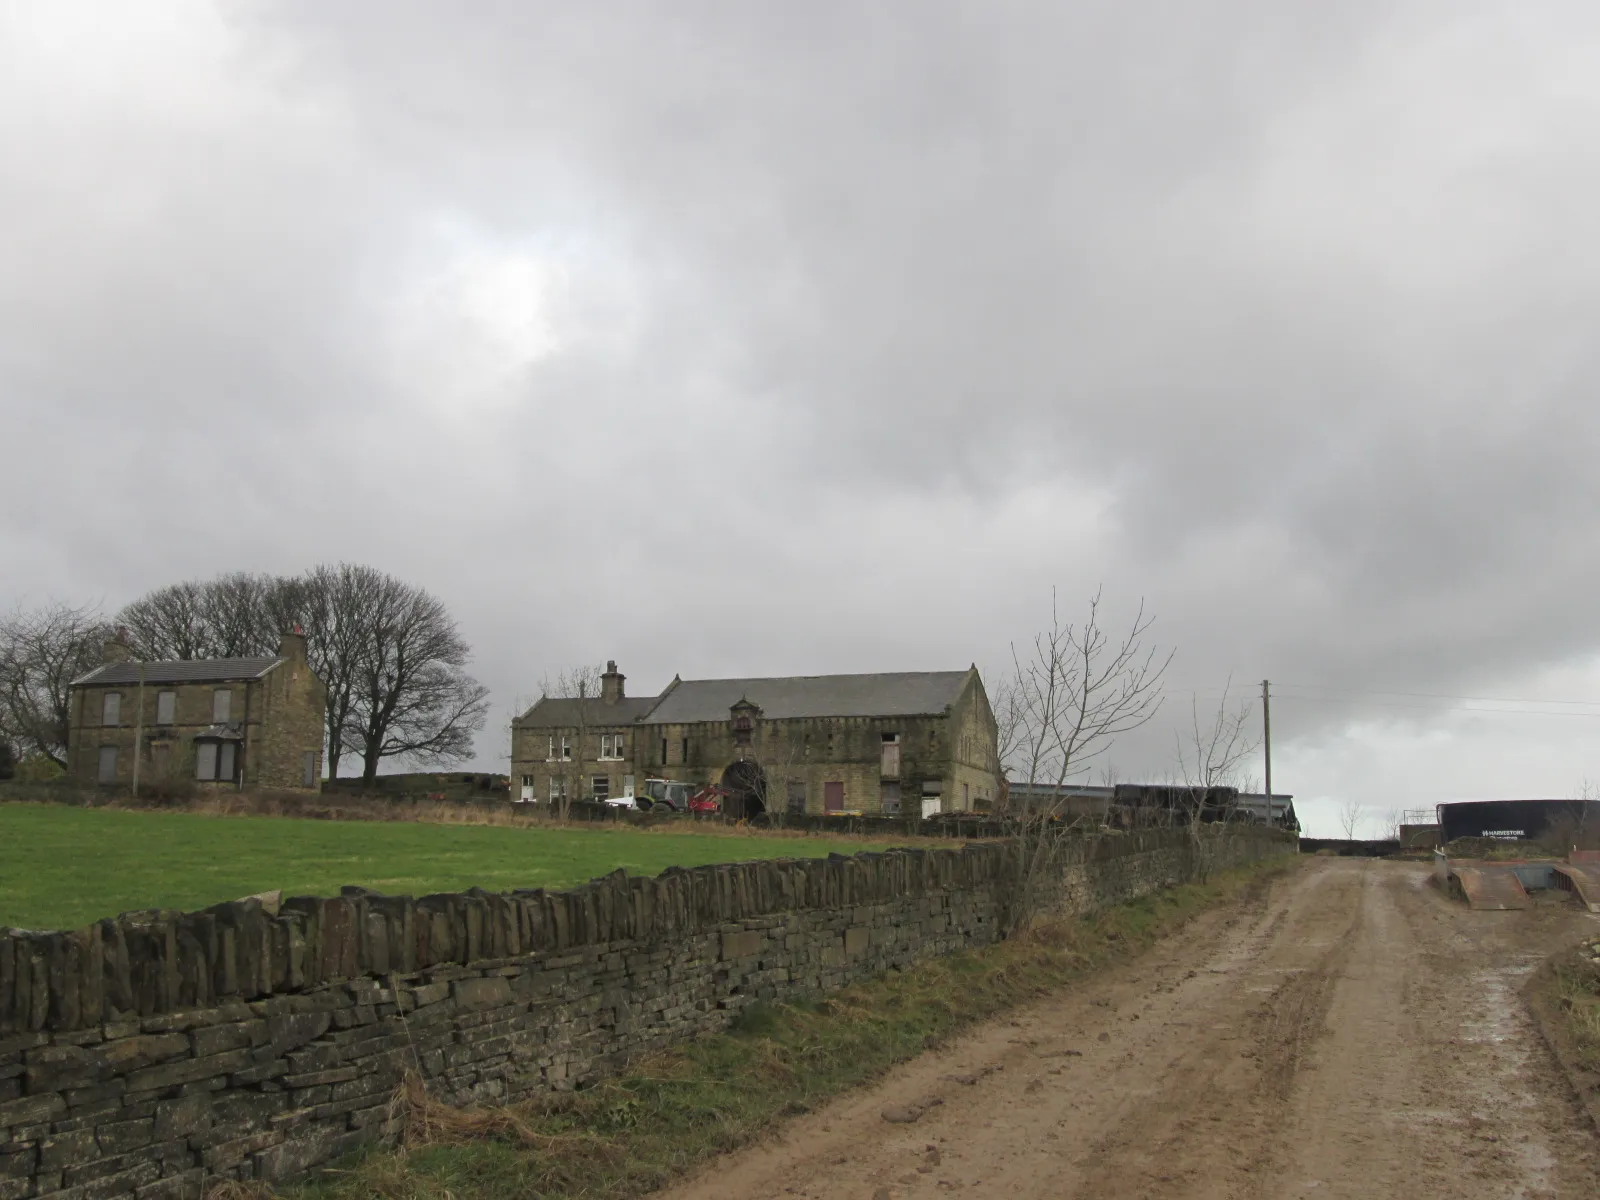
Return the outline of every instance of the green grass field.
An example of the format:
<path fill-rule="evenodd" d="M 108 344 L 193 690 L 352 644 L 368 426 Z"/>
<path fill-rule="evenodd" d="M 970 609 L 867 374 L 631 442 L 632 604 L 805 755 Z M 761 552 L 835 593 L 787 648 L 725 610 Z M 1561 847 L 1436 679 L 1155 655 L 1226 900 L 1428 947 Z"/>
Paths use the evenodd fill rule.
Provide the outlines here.
<path fill-rule="evenodd" d="M 478 886 L 491 891 L 576 885 L 621 867 L 633 874 L 654 875 L 667 868 L 769 857 L 807 857 L 883 847 L 824 839 L 617 829 L 531 828 L 214 816 L 0 803 L 0 927 L 73 928 L 129 910 L 159 907 L 192 910 L 262 891 L 281 888 L 285 895 L 336 895 L 343 885 L 359 885 L 390 894 L 416 895 Z"/>

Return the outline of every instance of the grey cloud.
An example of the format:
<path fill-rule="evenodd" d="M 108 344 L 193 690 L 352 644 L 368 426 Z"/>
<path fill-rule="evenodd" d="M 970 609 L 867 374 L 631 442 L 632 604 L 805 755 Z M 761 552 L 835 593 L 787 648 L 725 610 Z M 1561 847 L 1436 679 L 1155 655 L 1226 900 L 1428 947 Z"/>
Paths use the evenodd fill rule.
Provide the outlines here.
<path fill-rule="evenodd" d="M 1049 587 L 1149 597 L 1188 683 L 1267 674 L 1360 688 L 1520 679 L 1590 659 L 1598 644 L 1586 597 L 1598 583 L 1594 406 L 1599 90 L 1585 69 L 1600 23 L 1588 6 L 1433 2 L 1302 5 L 1236 0 L 1222 4 L 779 5 L 321 4 L 189 9 L 129 46 L 40 4 L 23 16 L 51 36 L 19 43 L 0 119 L 0 407 L 31 448 L 0 483 L 9 592 L 128 596 L 175 576 L 358 557 L 427 583 L 463 612 L 487 680 L 505 704 L 550 668 L 615 654 L 642 687 L 693 674 L 997 663 L 1045 606 Z M 482 274 L 500 260 L 534 265 L 553 346 L 521 360 L 496 339 L 518 338 L 516 278 Z M 1308 717 L 1308 739 L 1369 711 L 1354 696 Z"/>

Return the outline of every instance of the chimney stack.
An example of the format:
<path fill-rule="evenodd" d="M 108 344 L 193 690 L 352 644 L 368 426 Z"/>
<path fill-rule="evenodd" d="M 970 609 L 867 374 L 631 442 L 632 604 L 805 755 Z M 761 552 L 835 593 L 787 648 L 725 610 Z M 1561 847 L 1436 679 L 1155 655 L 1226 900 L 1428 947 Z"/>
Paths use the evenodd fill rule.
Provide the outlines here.
<path fill-rule="evenodd" d="M 303 663 L 307 662 L 306 638 L 300 625 L 296 624 L 292 631 L 281 635 L 278 651 L 279 658 Z"/>
<path fill-rule="evenodd" d="M 121 663 L 132 661 L 132 653 L 128 643 L 127 631 L 125 627 L 119 627 L 114 636 L 106 641 L 103 648 L 103 663 L 108 664 Z"/>
<path fill-rule="evenodd" d="M 618 672 L 615 660 L 608 660 L 605 671 L 601 677 L 602 687 L 602 699 L 605 704 L 614 705 L 624 698 L 624 688 L 625 676 Z"/>

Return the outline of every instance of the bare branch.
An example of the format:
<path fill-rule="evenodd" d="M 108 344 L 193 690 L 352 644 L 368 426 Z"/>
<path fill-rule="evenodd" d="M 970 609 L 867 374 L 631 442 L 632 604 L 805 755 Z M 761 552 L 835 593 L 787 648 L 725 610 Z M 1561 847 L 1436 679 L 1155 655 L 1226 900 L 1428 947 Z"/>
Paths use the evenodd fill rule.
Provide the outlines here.
<path fill-rule="evenodd" d="M 101 664 L 104 643 L 112 632 L 96 609 L 52 602 L 35 610 L 18 609 L 0 620 L 0 737 L 9 743 L 17 759 L 39 754 L 59 766 L 66 766 L 69 722 L 69 683 Z"/>

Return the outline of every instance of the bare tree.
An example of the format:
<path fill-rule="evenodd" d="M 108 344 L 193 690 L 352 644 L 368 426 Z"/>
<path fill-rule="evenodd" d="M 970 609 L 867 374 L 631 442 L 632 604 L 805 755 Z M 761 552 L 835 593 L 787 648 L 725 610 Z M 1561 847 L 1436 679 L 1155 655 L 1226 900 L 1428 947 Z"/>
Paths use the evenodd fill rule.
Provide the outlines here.
<path fill-rule="evenodd" d="M 285 626 L 299 624 L 306 634 L 308 661 L 326 689 L 324 720 L 329 779 L 337 779 L 343 753 L 351 744 L 357 693 L 366 642 L 367 619 L 383 586 L 383 574 L 371 568 L 349 564 L 317 566 L 279 593 L 274 602 L 286 609 L 277 619 Z"/>
<path fill-rule="evenodd" d="M 556 798 L 558 818 L 564 821 L 570 816 L 571 804 L 575 794 L 581 792 L 588 739 L 602 700 L 602 668 L 595 666 L 577 666 L 559 672 L 554 679 L 546 677 L 542 686 L 544 697 L 568 700 L 565 710 L 570 718 L 572 758 L 561 792 Z"/>
<path fill-rule="evenodd" d="M 442 603 L 422 589 L 366 565 L 321 565 L 299 576 L 283 577 L 237 572 L 206 581 L 189 581 L 160 588 L 126 607 L 119 616 L 139 657 L 154 659 L 267 656 L 275 652 L 282 635 L 299 626 L 306 633 L 308 660 L 327 689 L 325 732 L 330 779 L 336 777 L 345 751 L 361 756 L 363 781 L 371 784 L 383 759 L 393 757 L 429 764 L 455 762 L 470 755 L 473 737 L 487 717 L 487 692 L 464 669 L 471 652 Z"/>
<path fill-rule="evenodd" d="M 1233 798 L 1241 784 L 1242 767 L 1260 743 L 1254 734 L 1253 703 L 1246 698 L 1230 704 L 1231 675 L 1214 710 L 1202 718 L 1197 697 L 1192 698 L 1190 728 L 1179 736 L 1177 756 L 1181 784 L 1178 790 L 1200 880 L 1208 879 L 1218 848 L 1216 838 L 1228 836 L 1228 822 L 1237 815 L 1223 808 L 1220 830 L 1205 830 L 1207 810 L 1217 810 L 1219 791 Z M 1270 821 L 1270 797 L 1267 816 Z"/>
<path fill-rule="evenodd" d="M 1122 640 L 1114 642 L 1099 623 L 1100 593 L 1095 593 L 1082 624 L 1063 623 L 1053 596 L 1050 627 L 1037 635 L 1025 652 L 1012 647 L 1014 674 L 1000 686 L 1008 723 L 996 739 L 1006 747 L 1001 764 L 1029 786 L 1028 805 L 1033 802 L 1032 789 L 1041 783 L 1057 788 L 1088 770 L 1093 760 L 1108 750 L 1116 737 L 1142 726 L 1154 716 L 1162 701 L 1161 682 L 1172 657 L 1144 644 L 1154 618 L 1146 614 L 1142 603 Z"/>
<path fill-rule="evenodd" d="M 40 754 L 58 766 L 66 767 L 69 723 L 69 683 L 102 663 L 104 644 L 111 632 L 96 609 L 53 602 L 35 610 L 18 609 L 0 621 L 0 735 L 11 744 L 18 760 Z"/>
<path fill-rule="evenodd" d="M 1021 927 L 1039 910 L 1044 882 L 1064 865 L 1072 824 L 1062 820 L 1062 787 L 1088 770 L 1095 759 L 1109 749 L 1116 737 L 1148 723 L 1161 705 L 1161 682 L 1172 655 L 1145 644 L 1152 621 L 1141 604 L 1125 633 L 1115 640 L 1100 624 L 1101 592 L 1096 592 L 1081 623 L 1063 622 L 1053 594 L 1049 627 L 1035 636 L 1028 648 L 1012 647 L 1013 674 L 998 687 L 1004 719 L 996 741 L 1004 748 L 999 766 L 1017 776 L 1008 796 L 1008 817 L 1015 825 L 1016 897 L 1007 921 L 1010 931 Z"/>
<path fill-rule="evenodd" d="M 1356 840 L 1356 831 L 1362 819 L 1362 806 L 1354 798 L 1345 800 L 1339 811 L 1340 825 L 1345 835 L 1345 840 L 1352 841 Z"/>
<path fill-rule="evenodd" d="M 1391 807 L 1386 810 L 1384 821 L 1384 840 L 1399 842 L 1401 837 L 1402 811 L 1396 807 Z"/>
<path fill-rule="evenodd" d="M 488 691 L 463 670 L 471 652 L 442 602 L 422 589 L 385 575 L 371 607 L 364 613 L 364 634 L 358 649 L 357 685 L 346 731 L 346 746 L 362 756 L 364 784 L 373 783 L 381 759 L 397 756 L 418 763 L 449 763 L 471 756 L 473 737 L 487 719 Z"/>
<path fill-rule="evenodd" d="M 127 605 L 119 614 L 116 622 L 128 632 L 130 647 L 136 657 L 149 660 L 184 660 L 262 656 L 275 652 L 279 637 L 291 627 L 295 580 L 235 571 L 206 581 L 187 581 L 162 587 Z"/>
<path fill-rule="evenodd" d="M 1253 734 L 1253 703 L 1245 698 L 1230 706 L 1231 675 L 1215 710 L 1202 719 L 1197 698 L 1192 699 L 1190 728 L 1178 739 L 1179 772 L 1186 792 L 1190 824 L 1197 827 L 1203 809 L 1210 803 L 1215 789 L 1240 787 L 1241 766 L 1258 747 L 1260 738 Z"/>

